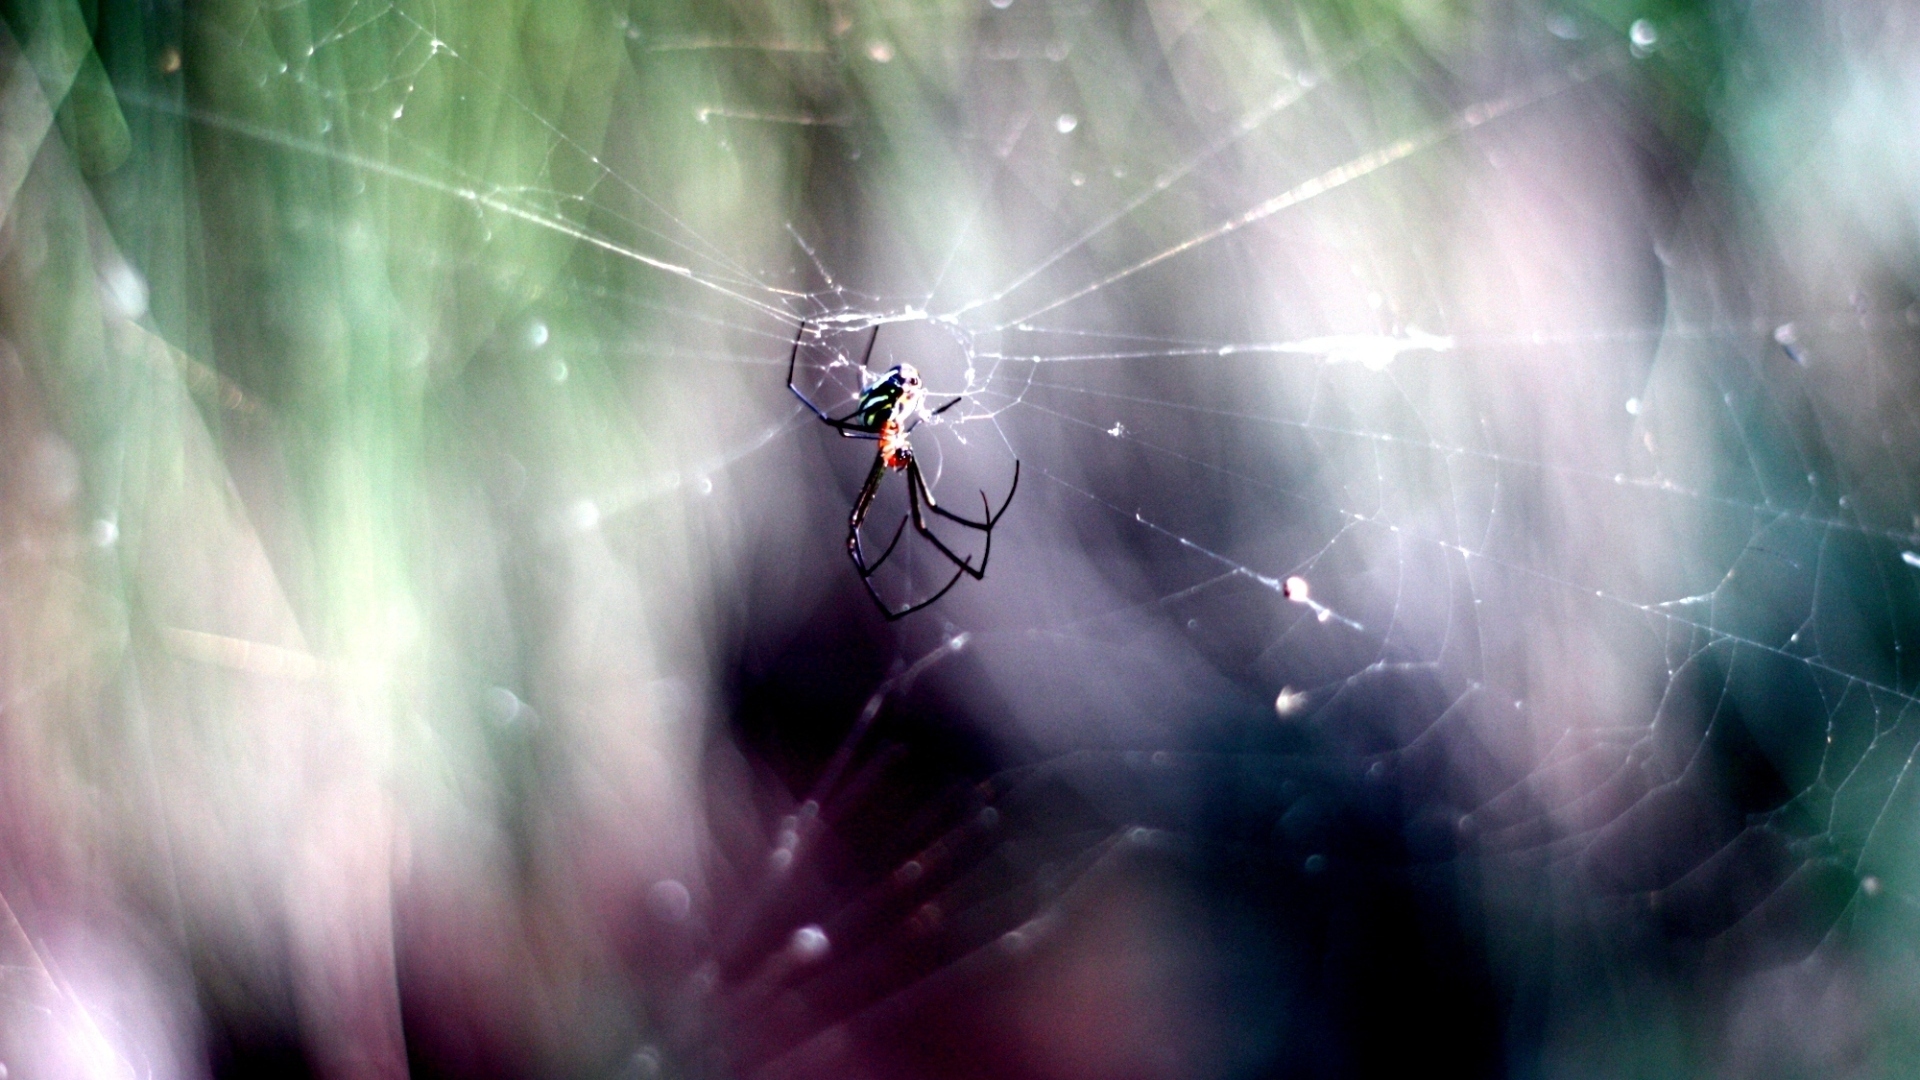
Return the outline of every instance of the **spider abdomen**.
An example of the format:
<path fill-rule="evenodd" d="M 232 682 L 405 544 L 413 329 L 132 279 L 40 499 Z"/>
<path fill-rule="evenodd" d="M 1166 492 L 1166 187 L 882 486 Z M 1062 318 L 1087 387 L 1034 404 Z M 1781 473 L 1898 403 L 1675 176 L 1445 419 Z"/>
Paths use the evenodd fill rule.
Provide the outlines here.
<path fill-rule="evenodd" d="M 901 423 L 896 419 L 887 419 L 881 425 L 879 431 L 879 453 L 886 467 L 891 470 L 904 470 L 912 461 L 911 447 Z"/>

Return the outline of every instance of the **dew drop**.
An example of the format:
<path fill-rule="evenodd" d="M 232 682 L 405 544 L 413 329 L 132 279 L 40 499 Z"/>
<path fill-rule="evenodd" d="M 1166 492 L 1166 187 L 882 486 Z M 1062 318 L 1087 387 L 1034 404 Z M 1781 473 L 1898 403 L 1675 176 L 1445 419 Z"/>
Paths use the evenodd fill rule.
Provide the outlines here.
<path fill-rule="evenodd" d="M 582 499 L 575 502 L 568 510 L 569 520 L 577 530 L 584 532 L 595 528 L 601 520 L 600 508 L 591 499 Z"/>
<path fill-rule="evenodd" d="M 1077 127 L 1079 123 L 1078 117 L 1071 113 L 1063 113 L 1056 119 L 1055 126 L 1057 131 L 1062 134 L 1072 133 Z"/>
<path fill-rule="evenodd" d="M 489 718 L 496 724 L 503 727 L 511 725 L 521 714 L 523 704 L 516 694 L 504 687 L 494 686 L 486 692 L 486 710 Z"/>
<path fill-rule="evenodd" d="M 1658 33 L 1654 24 L 1648 19 L 1638 19 L 1629 27 L 1629 38 L 1636 56 L 1646 56 L 1658 42 Z"/>
<path fill-rule="evenodd" d="M 668 921 L 677 923 L 683 921 L 691 910 L 691 895 L 686 886 L 678 880 L 666 879 L 656 883 L 651 890 L 651 899 L 656 911 Z"/>
<path fill-rule="evenodd" d="M 810 924 L 796 930 L 791 939 L 791 950 L 796 958 L 803 961 L 815 961 L 825 956 L 829 950 L 830 944 L 828 937 L 821 927 Z"/>
<path fill-rule="evenodd" d="M 149 295 L 148 285 L 140 274 L 124 261 L 116 260 L 104 271 L 100 284 L 102 302 L 108 314 L 126 319 L 137 319 L 147 314 Z"/>

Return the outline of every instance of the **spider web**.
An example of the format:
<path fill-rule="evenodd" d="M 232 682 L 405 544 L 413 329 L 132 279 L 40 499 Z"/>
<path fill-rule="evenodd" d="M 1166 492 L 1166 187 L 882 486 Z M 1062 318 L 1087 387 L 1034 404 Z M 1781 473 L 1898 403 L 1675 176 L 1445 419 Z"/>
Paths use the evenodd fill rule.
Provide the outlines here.
<path fill-rule="evenodd" d="M 188 58 L 223 57 L 205 91 L 122 89 L 127 114 L 174 124 L 242 164 L 325 171 L 339 247 L 378 243 L 390 299 L 382 354 L 425 389 L 424 479 L 481 495 L 433 495 L 435 548 L 484 585 L 433 590 L 456 688 L 432 693 L 422 757 L 484 779 L 407 781 L 439 793 L 427 832 L 454 847 L 462 815 L 494 813 L 524 874 L 556 840 L 530 823 L 545 800 L 650 822 L 703 803 L 694 839 L 606 843 L 587 878 L 644 897 L 658 929 L 629 949 L 648 1017 L 604 1026 L 630 1073 L 704 1067 L 771 1075 L 924 1070 L 899 1033 L 975 988 L 1041 995 L 1009 970 L 1082 971 L 1093 941 L 1162 971 L 1166 927 L 1219 926 L 1206 883 L 1273 919 L 1299 918 L 1338 967 L 1340 903 L 1445 931 L 1375 930 L 1412 970 L 1409 994 L 1483 994 L 1500 1036 L 1427 1031 L 1492 1070 L 1557 1075 L 1636 1061 L 1751 1067 L 1774 1048 L 1819 1065 L 1840 1041 L 1884 1066 L 1903 1038 L 1908 954 L 1869 964 L 1858 947 L 1905 934 L 1920 891 L 1912 846 L 1919 551 L 1911 234 L 1869 245 L 1874 225 L 1755 116 L 1837 100 L 1836 159 L 1899 179 L 1872 155 L 1874 105 L 1748 70 L 1776 55 L 1783 16 L 1738 26 L 1530 8 L 1507 24 L 1308 5 L 1279 14 L 1158 2 L 1122 12 L 1020 1 L 908 11 L 519 14 L 520 52 L 463 9 L 357 0 L 198 20 Z M 807 392 L 839 416 L 866 385 L 850 350 L 877 326 L 878 357 L 920 366 L 934 400 L 965 399 L 912 436 L 944 506 L 1000 497 L 1013 461 L 1024 471 L 989 570 L 883 637 L 844 553 L 845 514 L 872 458 L 794 405 L 780 374 L 802 319 L 847 344 L 806 350 Z M 1232 945 L 1214 944 L 1179 973 L 981 1052 L 1051 1076 L 1072 1060 L 1167 1071 L 1335 1072 L 1374 1060 L 1310 1029 L 1406 1031 L 1364 1012 L 1433 1006 L 1355 992 L 1346 1012 L 1311 1002 L 1328 980 L 1228 971 Z M 307 398 L 216 328 L 182 329 L 192 305 L 149 268 L 161 330 L 218 355 L 228 401 L 294 416 Z M 621 716 L 767 710 L 753 671 L 831 735 L 746 733 L 737 748 L 630 731 Z M 1291 987 L 1291 1019 L 1242 1004 L 1184 1034 L 1157 1007 L 1209 986 Z M 1709 1004 L 1695 1029 L 1595 1050 L 1594 1035 L 1635 1031 L 1678 1001 Z M 704 789 L 598 776 L 661 749 Z M 610 633 L 642 642 L 643 689 L 592 667 Z M 672 636 L 683 611 L 702 637 L 801 662 L 719 661 Z M 947 573 L 908 535 L 900 596 L 926 595 Z M 1809 987 L 1866 1018 L 1773 1023 Z M 297 608 L 304 600 L 258 489 L 240 485 Z M 1287 947 L 1245 930 L 1253 965 L 1288 966 Z M 379 234 L 358 199 L 420 232 Z M 1104 1020 L 1144 1016 L 1140 1035 L 1104 1037 Z M 421 999 L 455 992 L 422 961 Z M 1472 973 L 1431 976 L 1459 948 Z M 905 515 L 896 485 L 873 520 Z M 139 268 L 163 245 L 125 240 Z M 225 85 L 268 87 L 271 110 Z M 1278 1030 L 1281 1047 L 1223 1035 Z"/>

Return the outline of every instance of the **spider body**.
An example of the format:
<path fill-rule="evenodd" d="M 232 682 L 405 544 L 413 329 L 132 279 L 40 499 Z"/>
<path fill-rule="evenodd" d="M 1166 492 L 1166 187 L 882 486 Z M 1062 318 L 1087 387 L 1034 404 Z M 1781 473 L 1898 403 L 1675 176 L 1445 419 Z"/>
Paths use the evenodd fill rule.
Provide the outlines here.
<path fill-rule="evenodd" d="M 925 390 L 918 372 L 912 365 L 903 363 L 895 366 L 863 392 L 855 412 L 862 426 L 880 433 L 889 422 L 901 427 L 924 407 Z"/>
<path fill-rule="evenodd" d="M 1011 501 L 1019 479 L 1018 460 L 1006 499 L 998 510 L 992 510 L 984 490 L 981 494 L 984 518 L 977 520 L 957 515 L 937 504 L 911 449 L 910 434 L 920 422 L 937 417 L 963 400 L 961 395 L 929 410 L 921 376 L 910 363 L 897 364 L 863 390 L 854 411 L 836 419 L 811 401 L 794 383 L 795 364 L 808 323 L 801 322 L 790 353 L 788 387 L 809 410 L 844 437 L 876 441 L 876 457 L 849 516 L 848 553 L 868 594 L 889 620 L 897 619 L 936 602 L 964 576 L 982 579 L 991 549 L 991 532 Z M 952 577 L 932 596 L 900 608 L 891 607 L 875 590 L 871 578 L 893 553 L 909 523 L 956 568 Z M 876 558 L 867 558 L 860 531 L 881 483 L 889 472 L 905 473 L 910 513 L 901 520 L 884 551 Z M 926 511 L 986 536 L 979 567 L 973 566 L 971 555 L 960 557 L 929 528 Z M 864 372 L 878 337 L 879 325 L 874 327 L 860 365 Z"/>

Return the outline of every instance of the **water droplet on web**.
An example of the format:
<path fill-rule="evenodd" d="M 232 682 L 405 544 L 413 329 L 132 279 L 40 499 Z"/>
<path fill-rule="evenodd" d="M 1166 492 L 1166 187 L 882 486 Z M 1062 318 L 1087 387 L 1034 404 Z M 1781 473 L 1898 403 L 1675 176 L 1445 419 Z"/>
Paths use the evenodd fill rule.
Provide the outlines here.
<path fill-rule="evenodd" d="M 666 879 L 656 883 L 651 890 L 651 899 L 656 911 L 669 922 L 682 922 L 690 912 L 691 896 L 686 886 L 677 880 Z"/>
<path fill-rule="evenodd" d="M 570 369 L 564 360 L 556 360 L 550 365 L 548 373 L 550 380 L 557 384 L 564 383 L 570 375 Z"/>
<path fill-rule="evenodd" d="M 1075 187 L 1080 187 L 1085 185 L 1086 179 L 1082 173 L 1074 172 L 1069 176 L 1070 184 Z"/>
<path fill-rule="evenodd" d="M 569 508 L 568 515 L 571 524 L 579 531 L 584 532 L 595 528 L 600 522 L 600 509 L 591 499 L 580 499 Z"/>
<path fill-rule="evenodd" d="M 530 346 L 537 349 L 546 344 L 549 339 L 549 328 L 542 320 L 534 320 L 529 326 L 527 333 L 527 339 Z"/>
<path fill-rule="evenodd" d="M 97 548 L 104 548 L 112 546 L 118 540 L 119 532 L 116 522 L 109 518 L 102 518 L 94 521 L 89 531 L 90 542 Z"/>
<path fill-rule="evenodd" d="M 1920 568 L 1920 554 L 1912 550 L 1903 550 L 1901 553 L 1901 560 L 1908 565 L 1916 568 Z"/>
<path fill-rule="evenodd" d="M 791 949 L 795 957 L 802 961 L 813 961 L 824 957 L 829 950 L 830 944 L 826 933 L 817 925 L 806 925 L 795 931 L 791 940 Z"/>
<path fill-rule="evenodd" d="M 997 9 L 1004 10 L 1011 6 L 1013 0 L 989 0 L 991 6 Z"/>
<path fill-rule="evenodd" d="M 522 710 L 522 702 L 512 691 L 504 687 L 494 686 L 486 692 L 486 709 L 488 716 L 496 725 L 504 727 L 511 725 L 520 715 Z"/>
<path fill-rule="evenodd" d="M 1077 127 L 1079 122 L 1076 115 L 1069 113 L 1063 113 L 1057 119 L 1055 123 L 1056 130 L 1063 135 L 1073 132 Z"/>
<path fill-rule="evenodd" d="M 883 40 L 875 40 L 868 45 L 867 54 L 874 62 L 883 64 L 888 63 L 895 57 L 894 48 L 890 43 Z"/>
<path fill-rule="evenodd" d="M 1296 690 L 1291 687 L 1283 687 L 1275 699 L 1274 707 L 1277 715 L 1284 718 L 1297 714 L 1305 708 L 1308 700 L 1308 694 L 1303 691 Z"/>
<path fill-rule="evenodd" d="M 1654 24 L 1649 20 L 1642 18 L 1632 23 L 1629 29 L 1629 37 L 1634 55 L 1638 57 L 1644 57 L 1650 53 L 1658 41 L 1658 33 Z"/>
<path fill-rule="evenodd" d="M 123 260 L 115 260 L 103 273 L 100 285 L 102 303 L 108 314 L 126 319 L 137 319 L 147 314 L 149 293 L 147 284 L 142 276 Z"/>
<path fill-rule="evenodd" d="M 696 481 L 695 488 L 700 495 L 710 495 L 714 489 L 714 485 L 710 477 L 702 476 Z"/>
<path fill-rule="evenodd" d="M 1123 423 L 1117 421 L 1113 426 L 1106 430 L 1107 434 L 1113 437 L 1118 438 L 1125 436 L 1128 432 Z"/>
<path fill-rule="evenodd" d="M 1871 897 L 1877 896 L 1881 890 L 1881 882 L 1877 877 L 1871 875 L 1862 879 L 1860 885 L 1861 890 L 1866 896 Z"/>
<path fill-rule="evenodd" d="M 1625 404 L 1625 410 L 1629 415 L 1638 416 L 1642 408 L 1642 403 L 1640 399 L 1636 397 L 1630 397 Z"/>
<path fill-rule="evenodd" d="M 1310 586 L 1306 579 L 1298 575 L 1288 577 L 1284 583 L 1284 595 L 1288 600 L 1298 603 L 1307 603 L 1310 599 Z"/>
<path fill-rule="evenodd" d="M 1326 861 L 1323 855 L 1317 854 L 1307 856 L 1303 863 L 1303 870 L 1308 874 L 1318 874 L 1324 869 Z"/>
<path fill-rule="evenodd" d="M 1778 327 L 1773 334 L 1774 341 L 1784 346 L 1797 343 L 1797 335 L 1795 325 L 1790 322 Z"/>

